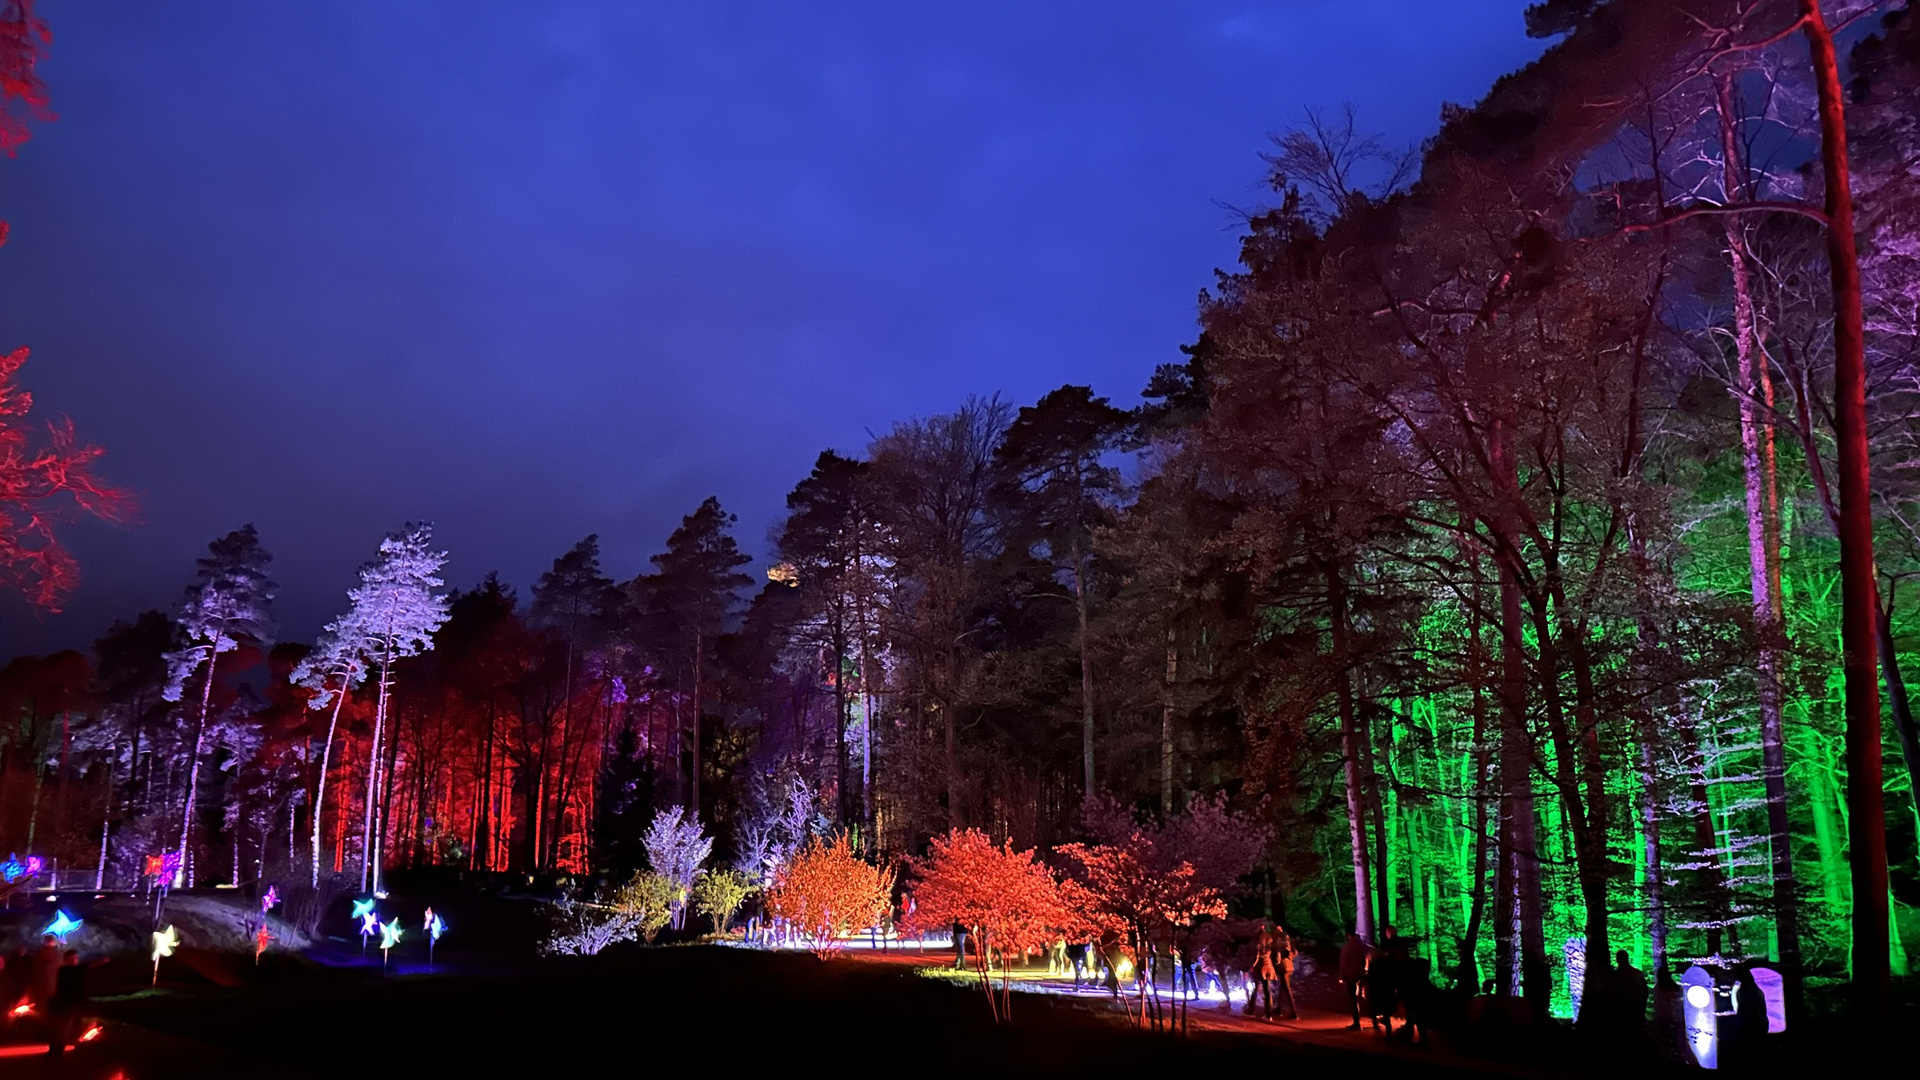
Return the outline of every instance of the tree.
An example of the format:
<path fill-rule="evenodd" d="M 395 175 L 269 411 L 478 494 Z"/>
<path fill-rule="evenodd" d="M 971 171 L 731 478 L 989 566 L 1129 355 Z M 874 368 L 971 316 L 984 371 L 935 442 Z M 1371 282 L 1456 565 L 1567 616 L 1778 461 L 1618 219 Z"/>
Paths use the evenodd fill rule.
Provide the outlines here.
<path fill-rule="evenodd" d="M 1053 872 L 1037 860 L 1034 850 L 1016 851 L 1009 841 L 998 846 L 977 829 L 957 829 L 932 840 L 928 857 L 915 863 L 914 909 L 904 925 L 908 931 L 923 934 L 956 925 L 966 928 L 975 945 L 975 969 L 997 1023 L 1010 1020 L 1010 970 L 1015 958 L 1048 948 L 1074 928 L 1078 920 L 1063 897 Z M 991 956 L 997 951 L 1003 979 L 997 1000 L 990 984 Z"/>
<path fill-rule="evenodd" d="M 560 701 L 561 721 L 557 745 L 549 747 L 551 731 L 542 728 L 535 767 L 538 778 L 534 795 L 534 844 L 544 864 L 556 864 L 566 811 L 575 789 L 583 752 L 600 709 L 602 694 L 593 693 L 594 704 L 584 722 L 577 718 L 577 683 L 587 683 L 583 666 L 605 646 L 620 599 L 614 584 L 600 569 L 598 535 L 589 535 L 558 559 L 534 584 L 528 622 L 533 629 L 557 635 L 565 645 Z M 550 816 L 545 809 L 550 788 L 554 809 Z M 558 756 L 553 768 L 549 768 L 549 755 Z"/>
<path fill-rule="evenodd" d="M 752 559 L 740 551 L 729 531 L 737 517 L 722 510 L 717 497 L 709 497 L 669 536 L 667 550 L 651 558 L 658 572 L 637 580 L 629 589 L 635 605 L 655 624 L 665 645 L 662 650 L 686 664 L 692 715 L 691 761 L 686 770 L 687 805 L 695 818 L 700 816 L 701 723 L 708 659 L 716 640 L 738 604 L 738 591 L 750 584 L 752 579 L 737 570 Z"/>
<path fill-rule="evenodd" d="M 1122 485 L 1119 471 L 1107 459 L 1127 429 L 1130 417 L 1084 386 L 1066 385 L 1046 395 L 1034 406 L 1021 408 L 996 451 L 996 459 L 1004 474 L 1001 497 L 1014 507 L 1012 548 L 1040 555 L 1065 576 L 1077 623 L 1075 642 L 1079 654 L 1083 799 L 1095 795 L 1094 722 L 1095 711 L 1088 625 L 1093 531 L 1108 522 Z"/>
<path fill-rule="evenodd" d="M 894 872 L 864 861 L 854 853 L 844 833 L 829 842 L 817 836 L 776 874 L 766 893 L 769 914 L 792 925 L 795 930 L 809 939 L 815 952 L 823 955 L 839 947 L 839 939 L 882 922 L 890 912 Z"/>
<path fill-rule="evenodd" d="M 314 650 L 289 672 L 290 681 L 315 692 L 308 698 L 308 708 L 316 710 L 331 710 L 312 803 L 310 886 L 317 888 L 320 870 L 322 817 L 333 746 L 341 713 L 352 691 L 365 681 L 370 643 L 364 638 L 362 625 L 350 619 L 341 619 L 329 624 Z"/>
<path fill-rule="evenodd" d="M 847 734 L 851 723 L 849 686 L 858 686 L 865 698 L 859 824 L 863 846 L 871 849 L 872 673 L 870 652 L 875 651 L 880 598 L 884 590 L 883 539 L 868 463 L 847 459 L 829 450 L 821 453 L 809 475 L 786 498 L 789 514 L 779 536 L 778 553 L 781 566 L 790 570 L 808 616 L 798 629 L 800 642 L 832 660 L 829 675 L 835 706 L 836 818 L 843 828 L 854 822 Z"/>
<path fill-rule="evenodd" d="M 677 930 L 684 924 L 684 909 L 696 876 L 712 850 L 712 839 L 706 835 L 697 818 L 690 816 L 682 806 L 674 805 L 656 815 L 643 840 L 653 872 L 671 882 L 675 890 L 672 906 L 673 921 Z"/>
<path fill-rule="evenodd" d="M 723 935 L 727 933 L 731 920 L 744 902 L 758 887 L 751 882 L 745 873 L 732 869 L 710 869 L 702 871 L 696 876 L 691 893 L 692 902 L 696 911 L 712 919 L 715 933 Z"/>
<path fill-rule="evenodd" d="M 362 836 L 361 891 L 379 891 L 384 814 L 378 818 L 380 763 L 396 660 L 433 649 L 433 635 L 447 620 L 448 604 L 438 575 L 447 553 L 432 550 L 431 524 L 417 523 L 391 533 L 382 541 L 375 559 L 360 568 L 360 584 L 349 590 L 349 610 L 327 627 L 329 645 L 324 646 L 317 666 L 306 668 L 303 678 L 340 681 L 343 694 L 356 664 L 363 672 L 378 667 L 374 729 L 370 742 Z"/>
<path fill-rule="evenodd" d="M 244 648 L 262 651 L 270 645 L 273 632 L 271 601 L 278 587 L 266 574 L 272 555 L 260 547 L 254 526 L 249 524 L 209 544 L 209 555 L 198 560 L 198 579 L 189 586 L 176 618 L 185 644 L 168 655 L 169 677 L 162 697 L 171 702 L 182 701 L 188 681 L 202 672 L 200 702 L 190 749 L 189 781 L 182 814 L 175 887 L 191 879 L 189 846 L 219 656 Z"/>

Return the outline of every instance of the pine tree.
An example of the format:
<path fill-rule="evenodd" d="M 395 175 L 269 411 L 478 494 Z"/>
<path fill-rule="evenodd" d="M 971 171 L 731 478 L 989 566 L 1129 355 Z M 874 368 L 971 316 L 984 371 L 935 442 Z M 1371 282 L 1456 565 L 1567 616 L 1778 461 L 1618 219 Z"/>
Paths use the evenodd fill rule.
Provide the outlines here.
<path fill-rule="evenodd" d="M 186 644 L 168 655 L 169 677 L 163 696 L 169 702 L 180 702 L 193 675 L 203 672 L 199 707 L 190 751 L 189 782 L 182 814 L 176 887 L 191 878 L 187 862 L 218 657 L 245 647 L 262 651 L 270 645 L 273 632 L 271 602 L 278 586 L 266 576 L 271 554 L 260 547 L 254 526 L 249 524 L 209 544 L 209 555 L 198 561 L 198 579 L 189 587 L 176 619 Z"/>
<path fill-rule="evenodd" d="M 640 608 L 658 633 L 665 653 L 684 659 L 689 677 L 685 688 L 691 704 L 691 757 L 684 783 L 689 811 L 697 821 L 700 815 L 701 717 L 708 662 L 714 643 L 739 604 L 738 592 L 753 580 L 737 570 L 752 559 L 740 551 L 729 530 L 738 519 L 721 509 L 717 496 L 708 498 L 669 536 L 667 550 L 651 558 L 658 572 L 639 579 L 630 588 L 636 607 Z"/>
<path fill-rule="evenodd" d="M 416 523 L 390 534 L 382 541 L 376 558 L 361 568 L 359 585 L 349 590 L 349 610 L 327 626 L 328 639 L 315 666 L 303 666 L 302 678 L 334 683 L 336 691 L 343 694 L 356 677 L 377 668 L 378 676 L 374 730 L 370 746 L 362 837 L 361 891 L 379 891 L 383 824 L 377 817 L 381 757 L 395 661 L 433 649 L 433 634 L 446 622 L 448 605 L 439 574 L 447 553 L 432 550 L 431 524 Z M 315 827 L 317 868 L 318 805 L 316 801 Z"/>

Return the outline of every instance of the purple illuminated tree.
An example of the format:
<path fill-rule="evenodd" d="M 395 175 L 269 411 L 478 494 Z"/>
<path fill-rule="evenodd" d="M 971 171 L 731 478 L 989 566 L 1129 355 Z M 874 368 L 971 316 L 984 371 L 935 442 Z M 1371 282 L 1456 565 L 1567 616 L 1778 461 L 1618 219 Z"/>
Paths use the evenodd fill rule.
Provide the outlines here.
<path fill-rule="evenodd" d="M 673 925 L 677 929 L 683 925 L 685 906 L 695 875 L 711 853 L 712 841 L 704 832 L 698 821 L 677 804 L 657 814 L 642 840 L 653 871 L 674 885 L 672 908 Z"/>

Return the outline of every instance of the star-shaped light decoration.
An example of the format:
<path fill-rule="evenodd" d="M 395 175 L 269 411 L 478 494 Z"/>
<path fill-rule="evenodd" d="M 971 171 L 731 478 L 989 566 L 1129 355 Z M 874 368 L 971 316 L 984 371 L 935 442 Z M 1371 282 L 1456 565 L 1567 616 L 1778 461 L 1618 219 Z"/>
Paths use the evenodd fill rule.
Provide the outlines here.
<path fill-rule="evenodd" d="M 272 936 L 268 928 L 263 922 L 259 927 L 255 935 L 256 945 L 256 966 L 258 966 L 260 958 L 267 948 Z"/>
<path fill-rule="evenodd" d="M 73 919 L 65 909 L 61 909 L 56 912 L 56 918 L 43 930 L 43 934 L 51 934 L 58 938 L 62 945 L 66 945 L 69 935 L 79 929 L 84 920 Z"/>
<path fill-rule="evenodd" d="M 389 922 L 380 925 L 382 940 L 383 966 L 387 963 L 388 951 L 402 938 L 402 929 L 400 919 L 396 917 Z"/>
<path fill-rule="evenodd" d="M 373 913 L 376 901 L 372 897 L 362 900 L 354 900 L 352 907 L 351 917 L 358 921 Z"/>
<path fill-rule="evenodd" d="M 172 955 L 175 948 L 180 942 L 175 927 L 170 925 L 163 931 L 157 931 L 152 934 L 152 959 L 154 971 L 153 982 L 157 986 L 157 972 L 161 958 Z"/>
<path fill-rule="evenodd" d="M 275 887 L 270 884 L 269 888 L 262 898 L 262 908 L 263 914 L 270 911 L 273 907 L 279 904 L 280 898 Z"/>
<path fill-rule="evenodd" d="M 361 936 L 366 937 L 373 935 L 380 926 L 375 913 L 369 912 L 361 917 L 362 921 L 360 931 Z"/>
<path fill-rule="evenodd" d="M 429 964 L 433 964 L 433 952 L 439 938 L 445 931 L 445 923 L 430 907 L 426 909 L 424 920 L 424 928 L 429 937 Z"/>

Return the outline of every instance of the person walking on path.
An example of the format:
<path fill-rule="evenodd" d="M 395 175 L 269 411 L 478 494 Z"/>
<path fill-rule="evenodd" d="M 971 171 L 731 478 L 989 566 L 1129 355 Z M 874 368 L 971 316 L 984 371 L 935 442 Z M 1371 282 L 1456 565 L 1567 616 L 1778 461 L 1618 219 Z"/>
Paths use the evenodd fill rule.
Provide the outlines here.
<path fill-rule="evenodd" d="M 1371 948 L 1355 933 L 1350 931 L 1340 950 L 1338 969 L 1339 979 L 1348 1004 L 1351 1018 L 1349 1030 L 1361 1029 L 1361 984 L 1365 977 Z"/>
<path fill-rule="evenodd" d="M 951 926 L 951 935 L 955 953 L 953 968 L 957 970 L 964 969 L 966 956 L 967 936 L 965 927 L 956 919 Z"/>
<path fill-rule="evenodd" d="M 49 1003 L 48 1032 L 49 1050 L 52 1055 L 61 1055 L 70 1041 L 77 1036 L 82 1013 L 88 1001 L 86 982 L 87 966 L 80 964 L 77 950 L 67 950 L 56 973 L 55 988 Z"/>
<path fill-rule="evenodd" d="M 1293 987 L 1293 979 L 1296 956 L 1296 948 L 1285 926 L 1276 928 L 1274 954 L 1280 992 L 1284 1000 L 1285 1018 L 1293 1021 L 1299 1019 L 1299 1011 Z"/>
<path fill-rule="evenodd" d="M 1263 1000 L 1264 1018 L 1270 1021 L 1274 1018 L 1274 989 L 1279 976 L 1274 954 L 1274 944 L 1271 931 L 1262 926 L 1255 943 L 1255 954 L 1252 965 L 1253 989 L 1249 994 L 1246 1010 L 1246 1015 L 1253 1015 L 1255 1010 L 1255 993 Z"/>

